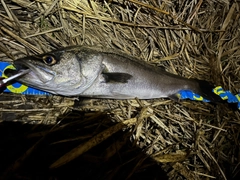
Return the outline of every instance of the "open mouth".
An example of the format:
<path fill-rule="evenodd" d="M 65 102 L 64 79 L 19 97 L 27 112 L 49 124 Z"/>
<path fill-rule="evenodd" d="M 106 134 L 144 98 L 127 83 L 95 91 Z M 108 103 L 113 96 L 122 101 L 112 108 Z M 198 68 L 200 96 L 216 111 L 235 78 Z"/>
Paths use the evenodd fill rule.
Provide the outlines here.
<path fill-rule="evenodd" d="M 7 70 L 3 72 L 6 74 L 8 74 L 8 78 L 4 80 L 7 82 L 11 81 L 25 75 L 26 74 L 27 74 L 31 71 L 29 69 L 17 71 L 18 70 L 8 69 Z"/>
<path fill-rule="evenodd" d="M 5 69 L 3 73 L 7 76 L 10 77 L 10 76 L 14 76 L 18 74 L 20 74 L 24 75 L 30 72 L 31 70 L 30 68 L 22 64 L 17 63 L 13 65 L 15 66 L 14 67 L 15 69 L 10 68 L 6 69 Z M 26 72 L 27 73 L 22 73 L 22 72 Z"/>
<path fill-rule="evenodd" d="M 54 76 L 54 72 L 49 69 L 39 65 L 30 63 L 26 62 L 28 61 L 21 62 L 23 61 L 15 61 L 14 66 L 17 69 L 6 69 L 4 72 L 5 75 L 9 77 L 14 76 L 18 76 L 15 78 L 19 78 L 20 81 L 22 81 L 30 83 L 47 83 L 47 82 L 52 80 Z"/>
<path fill-rule="evenodd" d="M 4 74 L 8 77 L 14 76 L 15 75 L 19 73 L 19 71 L 15 69 L 5 69 L 3 73 Z"/>

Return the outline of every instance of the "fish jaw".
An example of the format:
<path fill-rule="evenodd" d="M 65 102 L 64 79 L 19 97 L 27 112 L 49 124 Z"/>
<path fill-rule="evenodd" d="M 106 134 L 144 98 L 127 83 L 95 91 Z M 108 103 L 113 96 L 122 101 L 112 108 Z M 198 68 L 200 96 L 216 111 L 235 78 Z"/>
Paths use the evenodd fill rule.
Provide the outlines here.
<path fill-rule="evenodd" d="M 26 84 L 29 84 L 33 86 L 35 85 L 39 86 L 43 86 L 47 84 L 53 80 L 55 76 L 55 72 L 48 68 L 43 65 L 39 65 L 29 60 L 24 60 L 24 59 L 22 60 L 18 60 L 14 62 L 14 65 L 17 71 L 19 71 L 22 69 L 27 69 L 31 70 L 25 75 L 17 79 L 20 81 Z"/>

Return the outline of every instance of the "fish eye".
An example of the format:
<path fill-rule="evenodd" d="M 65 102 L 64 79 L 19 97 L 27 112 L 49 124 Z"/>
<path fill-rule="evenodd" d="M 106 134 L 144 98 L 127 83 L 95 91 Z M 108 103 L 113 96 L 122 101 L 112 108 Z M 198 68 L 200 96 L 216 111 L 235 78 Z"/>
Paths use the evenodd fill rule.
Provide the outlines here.
<path fill-rule="evenodd" d="M 48 55 L 47 56 L 43 56 L 43 60 L 45 64 L 49 65 L 53 65 L 56 64 L 57 61 L 56 60 L 54 56 Z"/>

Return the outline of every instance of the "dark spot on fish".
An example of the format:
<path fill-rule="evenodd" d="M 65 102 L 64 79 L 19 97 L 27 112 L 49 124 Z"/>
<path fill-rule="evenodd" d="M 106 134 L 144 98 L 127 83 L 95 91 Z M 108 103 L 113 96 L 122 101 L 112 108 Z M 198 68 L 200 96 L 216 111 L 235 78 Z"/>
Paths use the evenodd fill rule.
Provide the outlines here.
<path fill-rule="evenodd" d="M 104 78 L 106 83 L 127 83 L 129 79 L 133 78 L 132 77 L 132 75 L 125 73 L 102 73 L 102 74 Z"/>

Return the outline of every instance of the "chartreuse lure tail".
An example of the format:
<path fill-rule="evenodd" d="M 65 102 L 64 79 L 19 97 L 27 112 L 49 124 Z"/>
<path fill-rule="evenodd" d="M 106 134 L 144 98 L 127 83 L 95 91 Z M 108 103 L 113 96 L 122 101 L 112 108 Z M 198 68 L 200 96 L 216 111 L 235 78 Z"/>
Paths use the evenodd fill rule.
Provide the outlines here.
<path fill-rule="evenodd" d="M 235 95 L 233 94 L 229 91 L 225 91 L 221 86 L 218 86 L 211 90 L 223 100 L 225 100 L 229 103 L 237 103 L 237 106 L 240 111 L 240 94 Z M 180 90 L 177 95 L 179 99 L 189 99 L 193 100 L 206 102 L 210 102 L 210 100 L 206 99 L 199 95 L 192 92 L 193 91 L 187 90 Z"/>

